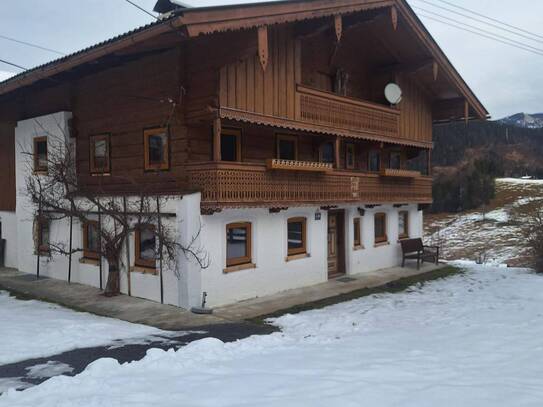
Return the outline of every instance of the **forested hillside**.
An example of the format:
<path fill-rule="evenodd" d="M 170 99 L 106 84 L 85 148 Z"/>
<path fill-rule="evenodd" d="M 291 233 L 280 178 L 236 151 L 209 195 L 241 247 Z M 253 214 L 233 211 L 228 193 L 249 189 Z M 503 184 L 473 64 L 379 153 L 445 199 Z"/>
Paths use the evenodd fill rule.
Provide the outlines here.
<path fill-rule="evenodd" d="M 543 129 L 527 129 L 488 121 L 490 122 L 454 123 L 435 126 L 434 131 L 435 146 L 432 157 L 434 176 L 434 204 L 432 210 L 436 212 L 457 212 L 476 208 L 487 202 L 494 196 L 494 178 L 499 177 L 520 177 L 526 175 L 543 178 Z"/>

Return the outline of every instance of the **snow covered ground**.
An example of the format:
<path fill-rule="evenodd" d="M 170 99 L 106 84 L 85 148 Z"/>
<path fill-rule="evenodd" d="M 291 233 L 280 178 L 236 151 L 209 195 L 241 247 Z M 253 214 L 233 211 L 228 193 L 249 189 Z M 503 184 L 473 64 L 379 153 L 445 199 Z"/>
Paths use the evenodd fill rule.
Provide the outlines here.
<path fill-rule="evenodd" d="M 10 296 L 5 291 L 0 291 L 0 365 L 28 359 L 53 355 L 78 348 L 110 345 L 114 346 L 120 343 L 136 343 L 166 340 L 173 335 L 180 336 L 179 332 L 168 332 L 144 325 L 134 324 L 114 319 L 96 316 L 91 314 L 78 312 L 52 304 L 39 301 L 22 301 Z"/>
<path fill-rule="evenodd" d="M 482 211 L 471 211 L 467 213 L 429 215 L 425 217 L 425 233 L 428 243 L 440 245 L 444 259 L 463 259 L 476 261 L 480 259 L 490 264 L 502 264 L 506 263 L 515 266 L 524 266 L 529 265 L 531 256 L 529 248 L 525 244 L 521 228 L 526 216 L 543 206 L 543 180 L 528 180 L 507 178 L 496 180 L 496 197 L 487 209 L 483 219 Z"/>
<path fill-rule="evenodd" d="M 74 377 L 60 376 L 52 378 L 40 385 L 21 392 L 11 390 L 0 397 L 0 406 L 86 407 L 103 406 L 245 406 L 400 406 L 405 407 L 484 406 L 540 406 L 543 399 L 543 278 L 526 270 L 468 265 L 463 274 L 417 286 L 401 293 L 375 295 L 321 309 L 282 317 L 274 321 L 284 331 L 265 336 L 254 336 L 231 344 L 208 338 L 194 342 L 176 351 L 150 350 L 143 360 L 122 365 L 111 359 L 102 359 L 94 362 L 82 373 Z"/>

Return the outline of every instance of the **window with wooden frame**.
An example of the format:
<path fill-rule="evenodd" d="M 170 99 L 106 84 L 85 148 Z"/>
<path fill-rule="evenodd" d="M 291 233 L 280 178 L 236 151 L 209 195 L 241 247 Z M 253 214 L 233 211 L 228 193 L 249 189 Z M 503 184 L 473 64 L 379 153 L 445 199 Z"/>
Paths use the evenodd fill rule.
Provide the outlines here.
<path fill-rule="evenodd" d="M 402 153 L 399 151 L 392 151 L 390 152 L 389 161 L 389 168 L 392 169 L 401 169 L 402 157 Z"/>
<path fill-rule="evenodd" d="M 387 218 L 385 213 L 376 213 L 374 217 L 374 224 L 375 244 L 383 243 L 388 241 L 387 230 Z"/>
<path fill-rule="evenodd" d="M 241 129 L 235 129 L 223 128 L 221 131 L 221 161 L 237 162 L 241 161 Z"/>
<path fill-rule="evenodd" d="M 355 145 L 352 143 L 347 143 L 345 146 L 345 165 L 347 169 L 354 169 L 355 167 Z"/>
<path fill-rule="evenodd" d="M 34 223 L 34 234 L 35 248 L 35 252 L 44 255 L 48 255 L 50 252 L 50 220 L 42 217 L 36 217 Z"/>
<path fill-rule="evenodd" d="M 407 211 L 400 211 L 399 214 L 399 218 L 398 229 L 399 239 L 405 239 L 409 238 L 409 212 Z"/>
<path fill-rule="evenodd" d="M 355 249 L 363 247 L 362 246 L 361 221 L 360 217 L 357 217 L 353 219 L 353 245 Z"/>
<path fill-rule="evenodd" d="M 93 174 L 104 174 L 110 172 L 110 138 L 109 134 L 99 135 L 91 136 L 89 141 L 90 149 L 90 172 Z"/>
<path fill-rule="evenodd" d="M 249 264 L 252 262 L 251 243 L 252 236 L 251 229 L 251 223 L 247 222 L 242 222 L 238 223 L 231 223 L 226 226 L 226 263 L 227 267 Z"/>
<path fill-rule="evenodd" d="M 33 150 L 34 168 L 34 172 L 39 173 L 44 173 L 48 171 L 48 148 L 47 137 L 37 137 L 33 139 Z"/>
<path fill-rule="evenodd" d="M 135 265 L 141 267 L 156 269 L 156 241 L 155 226 L 151 225 L 142 225 L 135 230 Z"/>
<path fill-rule="evenodd" d="M 168 170 L 170 165 L 169 160 L 169 134 L 167 128 L 156 128 L 144 130 L 144 160 L 145 170 L 149 171 L 158 170 Z"/>
<path fill-rule="evenodd" d="M 83 254 L 85 258 L 92 259 L 100 259 L 100 242 L 99 225 L 97 221 L 88 221 L 83 224 Z"/>
<path fill-rule="evenodd" d="M 295 217 L 293 218 L 289 218 L 287 222 L 287 238 L 288 256 L 293 256 L 307 253 L 307 237 L 306 235 L 307 221 L 305 217 Z"/>
<path fill-rule="evenodd" d="M 277 135 L 277 148 L 276 155 L 278 159 L 291 160 L 298 160 L 298 140 L 297 136 L 291 135 Z"/>
<path fill-rule="evenodd" d="M 369 171 L 378 172 L 381 170 L 381 151 L 379 150 L 370 150 L 368 154 L 368 169 Z"/>
<path fill-rule="evenodd" d="M 334 144 L 333 142 L 326 142 L 322 144 L 321 145 L 319 151 L 319 161 L 323 163 L 334 163 L 335 159 L 335 155 Z"/>

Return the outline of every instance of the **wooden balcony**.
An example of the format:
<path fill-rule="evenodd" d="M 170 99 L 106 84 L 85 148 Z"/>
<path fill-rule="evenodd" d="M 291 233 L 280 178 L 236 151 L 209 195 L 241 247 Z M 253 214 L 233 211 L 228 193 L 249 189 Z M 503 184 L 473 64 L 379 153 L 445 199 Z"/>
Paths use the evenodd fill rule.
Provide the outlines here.
<path fill-rule="evenodd" d="M 189 165 L 188 170 L 191 188 L 202 192 L 202 209 L 217 210 L 224 208 L 249 207 L 281 207 L 311 205 L 331 205 L 345 203 L 403 203 L 407 202 L 428 203 L 432 202 L 432 177 L 420 177 L 413 179 L 383 178 L 378 174 L 359 173 L 344 171 L 334 171 L 323 173 L 307 173 L 284 171 L 269 171 L 265 164 L 227 163 L 203 163 Z"/>
<path fill-rule="evenodd" d="M 296 98 L 298 104 L 297 113 L 297 120 L 316 125 L 358 133 L 363 133 L 397 139 L 400 133 L 400 111 L 377 104 L 346 97 L 342 97 L 335 94 L 297 85 Z"/>
<path fill-rule="evenodd" d="M 299 171 L 318 172 L 327 172 L 333 170 L 333 165 L 329 163 L 314 162 L 306 161 L 287 160 L 279 159 L 268 159 L 267 162 L 267 168 L 275 170 Z"/>
<path fill-rule="evenodd" d="M 385 168 L 380 171 L 380 175 L 383 177 L 402 178 L 416 178 L 421 176 L 421 172 L 417 171 L 406 170 L 402 169 L 397 169 Z"/>

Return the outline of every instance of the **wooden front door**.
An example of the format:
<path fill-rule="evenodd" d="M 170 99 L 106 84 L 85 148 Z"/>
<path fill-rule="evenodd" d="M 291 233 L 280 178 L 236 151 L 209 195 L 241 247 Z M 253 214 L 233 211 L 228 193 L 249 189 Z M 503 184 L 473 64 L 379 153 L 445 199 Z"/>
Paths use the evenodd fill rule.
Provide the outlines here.
<path fill-rule="evenodd" d="M 328 215 L 328 246 L 327 250 L 328 258 L 328 276 L 331 278 L 344 273 L 344 267 L 343 232 L 343 212 L 337 211 L 330 211 Z"/>

